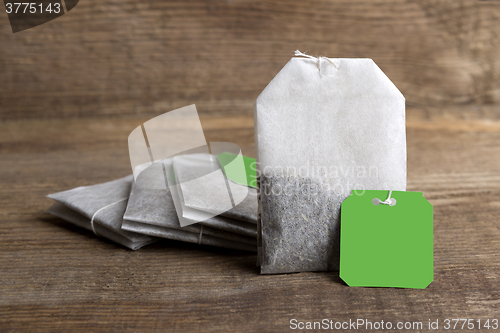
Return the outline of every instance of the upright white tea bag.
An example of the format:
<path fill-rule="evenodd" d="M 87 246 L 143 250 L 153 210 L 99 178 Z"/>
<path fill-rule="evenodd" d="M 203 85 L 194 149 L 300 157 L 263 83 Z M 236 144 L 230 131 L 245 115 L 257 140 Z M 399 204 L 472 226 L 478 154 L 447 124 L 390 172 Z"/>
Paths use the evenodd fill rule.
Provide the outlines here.
<path fill-rule="evenodd" d="M 299 52 L 284 67 L 257 98 L 254 111 L 256 145 L 260 194 L 259 199 L 259 260 L 263 274 L 309 271 L 337 270 L 339 266 L 339 215 L 341 202 L 349 196 L 352 190 L 406 190 L 406 180 L 405 99 L 396 87 L 371 59 L 337 59 L 307 56 Z"/>

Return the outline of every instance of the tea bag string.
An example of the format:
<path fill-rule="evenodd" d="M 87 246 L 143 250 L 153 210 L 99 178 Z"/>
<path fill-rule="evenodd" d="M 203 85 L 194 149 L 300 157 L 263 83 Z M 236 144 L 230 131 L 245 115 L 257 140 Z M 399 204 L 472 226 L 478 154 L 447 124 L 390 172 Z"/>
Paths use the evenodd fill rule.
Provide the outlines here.
<path fill-rule="evenodd" d="M 336 69 L 338 69 L 337 65 L 334 63 L 332 59 L 325 57 L 320 56 L 316 57 L 309 55 L 306 54 L 298 50 L 295 51 L 295 56 L 300 56 L 305 57 L 311 59 L 317 60 L 317 66 L 319 71 L 321 71 L 321 60 L 324 59 L 325 59 L 331 63 L 335 68 Z"/>
<path fill-rule="evenodd" d="M 377 206 L 380 204 L 388 205 L 391 206 L 395 206 L 397 202 L 398 201 L 394 198 L 391 198 L 392 192 L 392 190 L 389 190 L 389 193 L 387 198 L 383 202 L 382 200 L 378 198 L 374 198 L 372 201 L 373 205 Z"/>
<path fill-rule="evenodd" d="M 94 224 L 94 219 L 99 212 L 105 209 L 115 205 L 124 201 L 128 199 L 129 198 L 125 198 L 107 205 L 97 210 L 92 216 L 90 222 L 92 231 L 93 231 L 96 236 L 99 236 L 95 229 Z"/>
<path fill-rule="evenodd" d="M 388 196 L 385 201 L 382 201 L 379 203 L 387 205 L 391 205 L 391 201 L 390 201 L 392 193 L 392 190 L 389 190 L 389 192 Z"/>

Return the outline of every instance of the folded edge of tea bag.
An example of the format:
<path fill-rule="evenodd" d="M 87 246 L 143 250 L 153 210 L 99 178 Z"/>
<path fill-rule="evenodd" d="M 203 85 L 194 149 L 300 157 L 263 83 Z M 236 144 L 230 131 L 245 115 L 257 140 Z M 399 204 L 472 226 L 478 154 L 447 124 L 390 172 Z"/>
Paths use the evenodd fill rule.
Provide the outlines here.
<path fill-rule="evenodd" d="M 257 224 L 257 189 L 245 185 L 239 184 L 229 179 L 224 172 L 214 175 L 212 173 L 223 170 L 217 158 L 212 156 L 213 160 L 212 163 L 207 163 L 209 154 L 196 154 L 191 156 L 192 162 L 196 162 L 189 166 L 183 164 L 179 158 L 185 158 L 184 162 L 189 161 L 190 156 L 179 157 L 166 167 L 167 169 L 174 168 L 175 172 L 173 174 L 176 180 L 175 184 L 180 184 L 177 191 L 172 194 L 174 201 L 177 200 L 176 205 L 182 205 L 182 214 L 184 218 L 199 221 L 206 219 L 216 212 L 220 217 L 220 215 L 244 222 Z M 189 193 L 194 194 L 193 200 L 186 200 L 186 196 L 184 192 L 185 188 L 191 186 Z M 204 180 L 200 182 L 201 178 L 196 179 L 198 182 L 194 184 L 187 180 L 193 179 L 200 175 L 204 175 Z M 230 203 L 221 193 L 230 194 L 233 198 Z M 233 201 L 236 198 L 243 198 L 243 200 L 235 205 Z M 215 180 L 205 173 L 212 172 L 210 175 L 215 177 Z M 174 185 L 169 179 L 169 186 Z M 200 196 L 200 191 L 206 194 Z M 207 218 L 202 217 L 207 214 Z"/>
<path fill-rule="evenodd" d="M 253 188 L 249 188 L 248 196 L 240 203 L 231 209 L 221 214 L 223 216 L 237 220 L 249 223 L 257 224 L 258 199 L 257 198 L 257 189 Z M 243 186 L 242 184 L 238 186 Z"/>
<path fill-rule="evenodd" d="M 217 228 L 213 228 L 209 226 L 200 223 L 189 225 L 184 227 L 180 227 L 180 225 L 169 225 L 157 223 L 146 221 L 143 219 L 136 219 L 129 217 L 124 219 L 124 221 L 143 224 L 146 225 L 164 228 L 179 230 L 192 233 L 197 235 L 201 233 L 205 235 L 208 235 L 237 242 L 248 243 L 246 244 L 256 245 L 256 237 L 252 237 L 240 234 L 227 231 Z M 134 233 L 138 233 L 140 232 L 133 229 Z"/>
<path fill-rule="evenodd" d="M 90 231 L 93 231 L 91 226 L 90 219 L 82 215 L 70 208 L 59 202 L 55 202 L 47 211 L 48 213 L 80 227 L 84 228 Z M 94 232 L 98 235 L 122 245 L 130 249 L 135 250 L 139 249 L 144 246 L 152 243 L 158 240 L 157 238 L 149 237 L 137 241 L 133 241 L 97 223 L 94 227 Z"/>
<path fill-rule="evenodd" d="M 175 203 L 177 200 L 177 205 L 182 206 L 182 218 L 186 221 L 191 221 L 191 223 L 198 223 L 234 233 L 248 236 L 256 238 L 257 236 L 257 229 L 255 224 L 250 223 L 218 215 L 210 217 L 210 214 L 202 210 L 186 206 L 181 202 L 180 192 L 174 189 L 169 192 L 169 196 Z"/>
<path fill-rule="evenodd" d="M 99 224 L 128 239 L 133 242 L 147 240 L 144 235 L 136 234 L 122 230 L 121 226 L 131 187 L 132 175 L 115 180 L 94 185 L 79 187 L 68 190 L 50 194 L 46 196 L 89 219 L 90 221 L 91 230 L 95 231 L 95 226 Z"/>
<path fill-rule="evenodd" d="M 121 227 L 123 220 L 123 215 L 125 211 L 127 204 L 128 199 L 124 199 L 104 207 L 97 211 L 93 214 L 90 220 L 91 227 L 94 232 L 96 227 L 99 224 L 104 227 L 128 239 L 133 242 L 145 240 L 150 237 L 144 235 L 127 231 L 122 229 Z"/>
<path fill-rule="evenodd" d="M 129 197 L 131 187 L 132 175 L 130 175 L 125 177 L 107 182 L 94 185 L 78 187 L 72 189 L 54 193 L 47 195 L 47 197 L 61 203 L 90 219 L 97 211 L 106 206 L 117 202 Z"/>
<path fill-rule="evenodd" d="M 212 230 L 207 230 L 207 234 L 211 232 L 213 236 L 227 239 L 236 240 L 236 234 L 249 237 L 255 240 L 257 236 L 256 225 L 251 223 L 236 220 L 220 216 L 209 218 L 197 224 L 193 224 L 182 227 L 179 222 L 178 216 L 174 204 L 173 193 L 168 189 L 153 189 L 143 188 L 135 182 L 133 182 L 129 200 L 124 216 L 124 220 L 176 229 L 198 233 L 201 225 L 212 227 Z M 197 223 L 196 216 L 190 219 L 190 215 L 183 217 Z M 189 207 L 184 213 L 189 214 L 195 210 Z M 225 237 L 225 232 L 229 232 L 231 237 Z"/>
<path fill-rule="evenodd" d="M 202 231 L 198 234 L 187 231 L 151 225 L 124 220 L 122 227 L 123 229 L 148 235 L 152 236 L 193 243 L 204 245 L 208 245 L 232 249 L 256 252 L 257 250 L 256 245 L 232 241 L 204 234 Z"/>
<path fill-rule="evenodd" d="M 99 184 L 80 187 L 47 195 L 47 197 L 54 200 L 73 212 L 80 215 L 89 221 L 90 229 L 96 233 L 99 226 L 129 240 L 133 243 L 145 242 L 149 243 L 154 241 L 148 236 L 127 231 L 121 229 L 122 221 L 131 187 L 132 176 L 130 175 L 125 177 Z"/>
<path fill-rule="evenodd" d="M 257 228 L 255 224 L 253 224 L 236 220 L 221 216 L 215 216 L 215 217 L 199 222 L 201 224 L 233 233 L 244 235 L 257 239 Z"/>

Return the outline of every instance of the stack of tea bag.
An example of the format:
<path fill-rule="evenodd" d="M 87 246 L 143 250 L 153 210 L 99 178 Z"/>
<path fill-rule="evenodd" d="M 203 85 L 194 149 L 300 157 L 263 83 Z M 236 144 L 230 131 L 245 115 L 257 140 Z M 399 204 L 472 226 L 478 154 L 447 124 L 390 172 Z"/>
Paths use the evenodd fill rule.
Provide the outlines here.
<path fill-rule="evenodd" d="M 216 157 L 208 154 L 189 154 L 167 159 L 154 163 L 142 171 L 132 186 L 132 190 L 122 226 L 124 230 L 160 237 L 179 240 L 189 242 L 243 250 L 256 251 L 257 221 L 257 200 L 256 189 L 251 189 L 243 185 L 232 183 L 232 188 L 243 189 L 247 194 L 242 202 L 228 211 L 222 211 L 221 215 L 215 214 L 222 197 L 213 194 L 217 192 L 216 183 L 208 183 L 204 181 L 192 182 L 203 178 L 207 162 L 216 162 Z M 187 196 L 190 192 L 188 186 L 195 186 L 196 200 L 189 201 Z M 186 177 L 186 174 L 191 174 L 182 182 L 175 182 L 180 178 Z M 213 186 L 204 192 L 204 185 Z M 218 175 L 227 178 L 222 172 Z M 165 170 L 171 170 L 167 175 Z"/>
<path fill-rule="evenodd" d="M 135 251 L 145 245 L 155 242 L 156 238 L 145 235 L 122 230 L 123 215 L 127 206 L 127 203 L 133 178 L 132 175 L 112 181 L 92 186 L 77 187 L 73 189 L 48 195 L 47 197 L 56 201 L 47 211 L 49 213 L 81 227 L 92 231 L 97 235 L 111 240 Z"/>
<path fill-rule="evenodd" d="M 220 163 L 235 158 L 228 154 L 215 155 L 199 153 L 178 156 L 140 166 L 133 171 L 138 175 L 135 180 L 130 176 L 102 184 L 78 188 L 49 195 L 48 197 L 57 201 L 47 212 L 93 231 L 98 235 L 112 240 L 127 247 L 135 250 L 160 238 L 165 238 L 187 242 L 255 252 L 257 248 L 257 189 L 239 181 L 231 176 L 231 170 L 223 168 Z M 221 205 L 230 198 L 230 206 Z M 221 181 L 228 186 L 222 189 L 219 185 Z M 255 160 L 244 157 L 247 164 Z M 226 198 L 221 190 L 226 190 Z"/>

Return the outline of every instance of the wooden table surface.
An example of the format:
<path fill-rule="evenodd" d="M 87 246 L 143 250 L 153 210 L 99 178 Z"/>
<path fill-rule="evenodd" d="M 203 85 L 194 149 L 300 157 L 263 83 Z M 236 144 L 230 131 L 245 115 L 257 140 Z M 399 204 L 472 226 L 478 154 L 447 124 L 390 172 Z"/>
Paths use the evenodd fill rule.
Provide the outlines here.
<path fill-rule="evenodd" d="M 425 332 L 429 320 L 443 322 L 445 318 L 500 319 L 500 121 L 477 116 L 488 112 L 485 108 L 467 107 L 460 109 L 429 110 L 409 109 L 407 124 L 408 152 L 408 190 L 424 191 L 424 195 L 434 206 L 434 240 L 435 280 L 426 290 L 382 288 L 350 288 L 341 281 L 337 272 L 288 274 L 261 276 L 255 264 L 256 255 L 165 240 L 133 252 L 43 212 L 52 204 L 45 196 L 49 193 L 110 180 L 130 174 L 127 144 L 128 135 L 144 118 L 99 118 L 55 120 L 31 120 L 0 123 L 0 332 L 22 332 L 49 331 L 54 332 L 169 331 L 272 332 L 290 330 L 290 320 L 309 321 L 326 319 L 337 321 L 364 319 L 375 321 L 421 321 Z M 231 141 L 239 144 L 247 155 L 254 156 L 253 119 L 249 117 L 202 118 L 208 141 Z"/>

